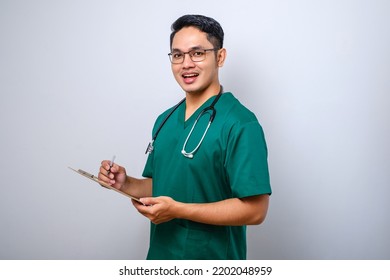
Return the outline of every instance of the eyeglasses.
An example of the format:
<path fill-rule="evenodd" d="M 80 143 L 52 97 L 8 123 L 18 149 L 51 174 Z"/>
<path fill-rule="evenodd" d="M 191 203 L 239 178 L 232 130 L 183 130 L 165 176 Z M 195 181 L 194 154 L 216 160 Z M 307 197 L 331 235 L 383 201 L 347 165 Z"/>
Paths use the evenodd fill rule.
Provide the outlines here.
<path fill-rule="evenodd" d="M 183 63 L 185 58 L 185 54 L 188 54 L 193 62 L 200 62 L 206 59 L 206 52 L 211 51 L 216 51 L 219 49 L 215 48 L 211 48 L 213 49 L 197 49 L 191 50 L 187 52 L 174 51 L 174 52 L 168 54 L 169 57 L 172 64 L 179 64 Z"/>

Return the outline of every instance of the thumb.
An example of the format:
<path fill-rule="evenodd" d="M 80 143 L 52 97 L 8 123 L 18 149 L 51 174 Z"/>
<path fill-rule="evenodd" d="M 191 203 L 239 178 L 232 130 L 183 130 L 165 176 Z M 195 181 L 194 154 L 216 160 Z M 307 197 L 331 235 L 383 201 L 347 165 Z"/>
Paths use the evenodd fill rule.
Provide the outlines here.
<path fill-rule="evenodd" d="M 140 198 L 140 200 L 144 205 L 151 206 L 158 203 L 158 199 L 157 199 L 153 197 L 142 197 L 144 198 Z"/>

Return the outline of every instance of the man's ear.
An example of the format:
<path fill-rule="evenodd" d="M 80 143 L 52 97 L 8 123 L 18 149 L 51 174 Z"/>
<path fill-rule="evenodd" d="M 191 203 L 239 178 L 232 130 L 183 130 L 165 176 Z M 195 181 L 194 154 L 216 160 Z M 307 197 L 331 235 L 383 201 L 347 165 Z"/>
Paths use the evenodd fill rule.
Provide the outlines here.
<path fill-rule="evenodd" d="M 217 63 L 218 67 L 223 67 L 227 54 L 227 53 L 225 48 L 220 48 L 222 49 L 218 50 L 217 55 Z"/>

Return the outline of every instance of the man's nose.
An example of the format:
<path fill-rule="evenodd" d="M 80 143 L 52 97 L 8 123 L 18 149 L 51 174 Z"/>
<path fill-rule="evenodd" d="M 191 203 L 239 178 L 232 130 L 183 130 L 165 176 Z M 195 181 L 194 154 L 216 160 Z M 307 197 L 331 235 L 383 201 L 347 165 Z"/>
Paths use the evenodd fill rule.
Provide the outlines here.
<path fill-rule="evenodd" d="M 188 53 L 184 54 L 183 68 L 195 67 L 194 66 L 194 62 L 193 62 L 189 53 Z"/>

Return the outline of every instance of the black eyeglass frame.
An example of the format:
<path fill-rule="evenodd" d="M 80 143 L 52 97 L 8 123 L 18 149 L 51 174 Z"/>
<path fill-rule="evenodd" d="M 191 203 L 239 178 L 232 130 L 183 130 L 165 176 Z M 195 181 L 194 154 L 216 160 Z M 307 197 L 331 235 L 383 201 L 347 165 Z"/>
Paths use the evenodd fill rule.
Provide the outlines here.
<path fill-rule="evenodd" d="M 190 58 L 193 62 L 200 62 L 205 60 L 206 58 L 206 53 L 209 51 L 216 51 L 220 50 L 217 48 L 212 48 L 210 49 L 194 49 L 187 52 L 180 52 L 168 53 L 169 58 L 171 63 L 174 64 L 181 64 L 183 63 L 185 59 L 185 55 L 188 54 Z M 194 55 L 197 52 L 204 52 L 204 58 L 203 56 L 201 60 L 195 60 L 193 59 Z M 180 62 L 174 62 L 172 56 L 176 53 L 181 54 L 182 56 L 182 58 Z"/>

